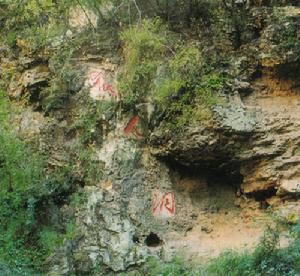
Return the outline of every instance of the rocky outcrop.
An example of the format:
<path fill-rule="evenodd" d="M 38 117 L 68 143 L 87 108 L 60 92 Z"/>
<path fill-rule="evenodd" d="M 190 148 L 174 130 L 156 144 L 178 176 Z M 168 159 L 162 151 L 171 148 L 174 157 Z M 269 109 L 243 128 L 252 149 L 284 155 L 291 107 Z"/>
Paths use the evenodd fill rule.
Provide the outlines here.
<path fill-rule="evenodd" d="M 38 102 L 36 108 L 26 107 L 12 118 L 19 136 L 34 143 L 35 148 L 47 156 L 48 169 L 70 166 L 74 188 L 64 187 L 63 193 L 71 193 L 76 187 L 85 196 L 78 206 L 69 206 L 65 199 L 56 206 L 56 216 L 67 218 L 71 212 L 76 228 L 76 236 L 65 240 L 63 246 L 54 251 L 45 263 L 45 271 L 50 275 L 108 275 L 137 270 L 151 254 L 167 260 L 176 252 L 184 252 L 188 258 L 195 260 L 216 256 L 224 249 L 244 247 L 246 241 L 250 249 L 259 239 L 264 225 L 269 223 L 262 210 L 271 205 L 290 222 L 294 222 L 299 214 L 300 172 L 300 131 L 299 34 L 300 9 L 292 6 L 284 8 L 257 7 L 251 10 L 252 25 L 247 27 L 243 35 L 246 42 L 235 51 L 226 49 L 229 64 L 222 69 L 227 77 L 226 83 L 218 105 L 212 108 L 212 118 L 187 126 L 179 133 L 167 128 L 163 121 L 147 138 L 149 131 L 140 117 L 149 122 L 155 110 L 152 99 L 135 107 L 135 114 L 122 111 L 122 99 L 117 90 L 116 77 L 117 65 L 99 56 L 85 57 L 71 61 L 81 70 L 80 80 L 72 78 L 69 83 L 67 99 L 61 103 L 61 91 L 51 90 L 50 96 L 56 105 L 51 112 Z M 8 94 L 14 101 L 26 96 L 29 105 L 43 100 L 39 93 L 49 87 L 53 72 L 48 68 L 48 58 L 42 59 L 21 56 L 17 58 L 1 58 L 1 66 L 13 66 L 16 72 L 9 80 Z M 96 26 L 97 18 L 90 13 L 90 20 L 83 11 L 74 9 L 70 14 L 71 38 L 86 29 L 88 25 Z M 92 162 L 94 167 L 87 167 L 88 172 L 84 171 L 84 161 Z M 88 150 L 88 160 L 80 160 L 86 152 L 82 150 Z M 260 221 L 262 226 L 257 226 L 255 219 Z"/>
<path fill-rule="evenodd" d="M 188 127 L 181 133 L 176 135 L 164 130 L 163 124 L 152 135 L 152 153 L 161 158 L 170 159 L 187 166 L 201 167 L 220 170 L 226 170 L 230 173 L 235 172 L 242 175 L 241 190 L 247 194 L 253 194 L 261 191 L 276 190 L 281 195 L 299 192 L 299 180 L 300 160 L 299 147 L 300 141 L 299 124 L 300 108 L 299 69 L 298 53 L 299 49 L 299 24 L 300 16 L 296 7 L 275 9 L 272 20 L 263 31 L 259 43 L 260 51 L 255 58 L 251 53 L 256 51 L 253 44 L 243 46 L 242 52 L 248 51 L 252 61 L 249 66 L 247 55 L 242 58 L 245 62 L 240 62 L 241 58 L 235 58 L 229 72 L 235 79 L 230 87 L 231 93 L 225 97 L 225 104 L 214 108 L 214 118 L 208 122 L 204 122 L 198 126 Z"/>
<path fill-rule="evenodd" d="M 44 65 L 39 65 L 24 71 L 19 77 L 20 78 L 16 78 L 11 81 L 9 89 L 10 93 L 10 97 L 17 99 L 21 97 L 24 93 L 29 92 L 30 97 L 33 99 L 37 97 L 38 97 L 38 93 L 40 92 L 41 87 L 46 87 L 48 83 L 50 75 L 50 73 L 48 67 Z"/>
<path fill-rule="evenodd" d="M 242 186 L 245 192 L 249 193 L 274 187 L 282 192 L 288 191 L 290 186 L 296 185 L 299 180 L 300 158 L 298 150 L 300 141 L 299 124 L 299 107 L 300 99 L 299 90 L 284 90 L 280 85 L 281 81 L 275 80 L 276 85 L 272 87 L 265 86 L 265 90 L 260 90 L 252 95 L 245 99 L 246 104 L 256 107 L 257 113 L 257 119 L 260 123 L 261 135 L 254 139 L 249 150 L 240 153 L 240 157 L 248 156 L 253 158 L 253 160 L 242 166 L 242 172 L 244 179 Z M 271 80 L 262 80 L 262 84 Z"/>
<path fill-rule="evenodd" d="M 188 128 L 184 134 L 171 138 L 159 145 L 157 137 L 161 137 L 161 131 L 156 133 L 151 137 L 154 141 L 152 153 L 160 157 L 171 159 L 187 166 L 195 166 L 219 169 L 237 170 L 243 176 L 242 189 L 245 193 L 251 193 L 272 188 L 282 191 L 293 190 L 297 192 L 296 188 L 291 188 L 299 183 L 299 145 L 300 141 L 299 124 L 299 110 L 300 96 L 298 91 L 281 91 L 280 82 L 272 88 L 266 85 L 267 80 L 261 78 L 254 86 L 254 92 L 250 95 L 243 98 L 243 104 L 238 109 L 236 101 L 232 110 L 228 108 L 216 110 L 215 120 L 207 126 Z"/>

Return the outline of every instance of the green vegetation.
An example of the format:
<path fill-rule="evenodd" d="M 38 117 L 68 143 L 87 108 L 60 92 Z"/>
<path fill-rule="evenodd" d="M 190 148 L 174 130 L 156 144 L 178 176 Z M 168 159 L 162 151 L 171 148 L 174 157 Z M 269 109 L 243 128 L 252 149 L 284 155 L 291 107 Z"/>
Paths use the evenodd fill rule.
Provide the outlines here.
<path fill-rule="evenodd" d="M 176 257 L 167 263 L 162 263 L 153 258 L 149 260 L 147 268 L 147 273 L 154 276 L 155 275 L 174 276 L 178 275 L 221 276 L 229 275 L 236 276 L 264 276 L 268 275 L 277 276 L 290 276 L 299 275 L 300 271 L 300 222 L 288 226 L 289 233 L 288 236 L 291 240 L 290 244 L 287 247 L 279 248 L 279 235 L 280 231 L 278 227 L 272 228 L 268 228 L 262 238 L 260 243 L 253 252 L 238 253 L 233 251 L 225 252 L 219 257 L 213 260 L 206 266 L 199 267 L 184 262 L 182 258 Z"/>
<path fill-rule="evenodd" d="M 43 0 L 39 1 L 35 0 L 19 1 L 8 1 L 10 0 L 0 2 L 0 12 L 4 12 L 5 8 L 5 17 L 3 31 L 7 31 L 4 38 L 10 47 L 16 47 L 17 45 L 26 44 L 27 47 L 36 50 L 42 48 L 54 38 L 62 34 L 63 29 L 63 23 L 60 19 L 66 9 L 70 5 L 70 1 L 63 1 L 59 6 L 55 5 L 55 2 L 51 0 Z M 3 10 L 1 8 L 2 5 Z"/>
<path fill-rule="evenodd" d="M 160 20 L 156 19 L 152 21 L 147 20 L 137 25 L 126 30 L 122 33 L 121 38 L 125 45 L 124 50 L 125 59 L 122 73 L 119 78 L 119 90 L 122 94 L 122 99 L 126 109 L 134 109 L 137 104 L 146 102 L 148 97 L 154 98 L 164 116 L 165 120 L 169 122 L 167 127 L 176 130 L 181 129 L 190 123 L 192 118 L 194 122 L 208 117 L 210 107 L 218 103 L 217 94 L 223 88 L 224 79 L 202 56 L 201 52 L 195 43 L 184 43 L 173 34 L 171 33 L 167 36 L 167 28 Z M 167 37 L 173 39 L 168 42 Z"/>
<path fill-rule="evenodd" d="M 163 31 L 162 23 L 158 20 L 154 21 L 143 21 L 142 26 L 138 25 L 127 30 L 122 33 L 121 38 L 125 45 L 124 49 L 125 63 L 119 83 L 119 89 L 122 94 L 124 103 L 128 105 L 130 108 L 134 108 L 135 105 L 146 100 L 146 98 L 154 87 L 154 81 L 157 71 L 158 66 L 163 62 L 162 58 L 164 55 L 166 50 L 163 45 L 166 43 L 164 36 L 159 34 Z"/>
<path fill-rule="evenodd" d="M 39 235 L 39 239 L 38 242 L 39 246 L 43 249 L 43 254 L 47 256 L 57 247 L 62 244 L 63 240 L 63 239 L 62 235 L 59 235 L 59 233 L 53 229 L 51 228 L 45 227 L 40 231 Z"/>
<path fill-rule="evenodd" d="M 52 169 L 47 168 L 46 158 L 34 152 L 22 141 L 18 138 L 11 126 L 11 115 L 18 111 L 13 109 L 4 93 L 0 93 L 0 198 L 1 202 L 0 209 L 0 263 L 14 270 L 24 273 L 42 272 L 43 263 L 50 254 L 67 240 L 73 240 L 77 234 L 74 218 L 68 218 L 62 222 L 52 221 L 54 213 L 60 214 L 58 209 L 52 209 L 54 205 L 58 205 L 62 202 L 68 202 L 71 208 L 76 209 L 85 201 L 85 194 L 78 188 L 74 187 L 74 170 L 78 175 L 80 180 L 88 183 L 100 180 L 102 176 L 98 161 L 91 158 L 93 152 L 90 147 L 73 152 L 77 162 L 73 168 L 69 159 L 63 166 Z"/>
<path fill-rule="evenodd" d="M 48 114 L 52 111 L 63 109 L 68 101 L 69 97 L 69 92 L 66 85 L 62 80 L 58 79 L 52 79 L 50 82 L 50 86 L 43 90 L 42 94 L 40 95 L 43 97 L 42 106 L 46 114 Z"/>
<path fill-rule="evenodd" d="M 29 265 L 33 252 L 26 249 L 26 244 L 33 226 L 34 216 L 34 208 L 36 188 L 41 179 L 42 167 L 40 160 L 37 156 L 28 160 L 28 156 L 32 156 L 24 146 L 24 144 L 9 132 L 6 119 L 8 115 L 8 104 L 2 93 L 0 101 L 1 107 L 0 158 L 0 173 L 1 181 L 0 198 L 1 202 L 0 211 L 1 230 L 0 239 L 1 244 L 0 251 L 0 259 L 16 266 L 20 265 L 24 266 Z"/>
<path fill-rule="evenodd" d="M 88 148 L 83 150 L 79 150 L 78 157 L 82 170 L 83 176 L 84 174 L 84 179 L 86 184 L 99 183 L 102 178 L 103 174 L 101 163 L 95 158 L 94 153 L 95 155 L 93 148 Z"/>
<path fill-rule="evenodd" d="M 163 263 L 154 258 L 149 258 L 149 260 L 147 264 L 147 275 L 151 276 L 155 276 L 159 275 L 164 276 L 180 276 L 178 275 L 186 276 L 191 276 L 189 275 L 197 276 L 203 276 L 207 275 L 202 268 L 194 266 L 188 263 L 184 262 L 183 258 L 179 256 L 175 256 L 167 263 Z"/>
<path fill-rule="evenodd" d="M 114 122 L 116 115 L 118 105 L 114 102 L 94 102 L 90 99 L 86 104 L 86 108 L 81 110 L 73 124 L 68 127 L 68 133 L 76 132 L 80 139 L 80 143 L 84 146 L 98 145 L 98 146 L 102 145 L 103 139 L 103 135 L 105 131 L 107 132 L 114 129 L 114 124 L 108 125 L 107 120 Z"/>
<path fill-rule="evenodd" d="M 253 253 L 236 254 L 236 253 L 224 254 L 211 265 L 208 270 L 211 274 L 218 275 L 230 274 L 234 275 L 297 275 L 300 271 L 300 236 L 299 227 L 300 223 L 290 228 L 290 237 L 295 239 L 287 248 L 279 248 L 279 230 L 268 228 L 260 243 Z"/>
<path fill-rule="evenodd" d="M 63 239 L 70 239 L 75 228 L 71 225 L 66 225 L 65 230 L 61 231 L 53 225 L 42 225 L 38 219 L 39 212 L 44 212 L 43 208 L 39 206 L 41 201 L 45 202 L 50 201 L 52 197 L 56 198 L 62 193 L 69 189 L 70 186 L 68 170 L 62 170 L 51 173 L 46 177 L 43 176 L 45 172 L 45 163 L 42 157 L 37 154 L 32 152 L 15 134 L 10 128 L 9 119 L 12 110 L 6 98 L 2 92 L 0 95 L 0 180 L 0 199 L 1 203 L 0 208 L 0 261 L 20 270 L 29 269 L 39 269 L 42 263 L 57 245 L 62 244 Z"/>
<path fill-rule="evenodd" d="M 70 220 L 65 226 L 65 233 L 61 233 L 54 228 L 53 227 L 45 226 L 39 231 L 37 244 L 39 249 L 39 254 L 42 262 L 47 256 L 49 256 L 56 249 L 63 244 L 64 240 L 71 240 L 75 238 L 76 234 L 76 227 L 74 222 Z M 34 260 L 34 264 L 36 264 L 36 260 Z"/>
<path fill-rule="evenodd" d="M 278 23 L 278 29 L 274 30 L 273 31 L 272 35 L 273 35 L 272 39 L 274 43 L 276 46 L 274 50 L 280 54 L 281 53 L 285 53 L 292 50 L 293 51 L 299 54 L 300 50 L 300 45 L 298 36 L 299 24 L 296 20 L 289 20 L 284 16 L 280 15 L 280 12 L 275 19 Z"/>
<path fill-rule="evenodd" d="M 16 138 L 8 129 L 7 117 L 9 114 L 8 103 L 1 92 L 0 106 L 1 110 L 0 117 L 1 122 L 0 141 L 0 177 L 1 181 L 0 198 L 1 202 L 0 209 L 0 222 L 1 220 L 0 241 L 1 245 L 0 250 L 0 259 L 16 266 L 20 265 L 25 266 L 29 264 L 34 252 L 26 249 L 26 245 L 29 238 L 29 234 L 32 230 L 34 219 L 34 207 L 38 184 L 41 180 L 42 170 L 42 164 L 39 157 L 29 152 L 21 141 Z"/>

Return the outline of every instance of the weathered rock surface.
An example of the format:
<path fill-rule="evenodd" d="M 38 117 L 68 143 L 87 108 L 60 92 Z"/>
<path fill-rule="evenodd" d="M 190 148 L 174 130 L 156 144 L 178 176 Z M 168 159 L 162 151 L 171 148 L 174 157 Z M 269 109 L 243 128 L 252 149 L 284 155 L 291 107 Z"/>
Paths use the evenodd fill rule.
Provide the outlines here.
<path fill-rule="evenodd" d="M 85 82 L 73 89 L 68 102 L 52 117 L 26 108 L 14 118 L 20 137 L 34 140 L 39 150 L 48 155 L 48 168 L 63 167 L 71 159 L 73 163 L 73 176 L 80 184 L 84 194 L 84 202 L 74 208 L 65 205 L 57 207 L 64 218 L 75 216 L 76 234 L 73 240 L 68 240 L 50 256 L 44 266 L 49 275 L 114 275 L 134 269 L 144 263 L 148 256 L 154 255 L 166 260 L 177 252 L 183 252 L 193 260 L 216 256 L 225 249 L 242 248 L 246 242 L 250 249 L 259 240 L 264 225 L 269 223 L 263 212 L 264 207 L 271 206 L 291 223 L 299 216 L 299 203 L 296 199 L 300 192 L 300 117 L 299 40 L 287 40 L 291 31 L 299 39 L 299 7 L 290 7 L 275 10 L 282 15 L 281 20 L 269 21 L 276 12 L 270 8 L 253 9 L 252 14 L 258 20 L 249 27 L 252 31 L 244 36 L 252 42 L 244 45 L 230 56 L 228 68 L 223 69 L 230 79 L 224 92 L 222 103 L 213 108 L 213 118 L 196 126 L 188 126 L 180 133 L 174 133 L 162 125 L 155 129 L 151 135 L 149 145 L 143 138 L 143 133 L 125 133 L 126 126 L 136 117 L 121 116 L 119 110 L 113 108 L 90 121 L 85 117 L 86 111 L 95 112 L 105 98 L 105 104 L 117 102 L 120 98 L 100 95 L 115 88 L 115 65 L 99 61 L 99 57 L 77 62 L 83 67 Z M 51 76 L 48 68 L 40 60 L 24 57 L 15 62 L 21 68 L 11 80 L 9 91 L 11 98 L 17 99 L 27 93 L 37 99 L 41 90 L 47 86 Z M 72 159 L 79 143 L 79 133 L 83 129 L 87 137 L 87 148 L 94 153 L 89 161 L 95 161 L 101 177 L 93 177 L 84 183 L 80 183 L 83 173 L 79 159 Z M 70 26 L 83 32 L 88 23 L 96 26 L 97 20 L 93 15 L 91 23 L 86 16 L 73 9 Z M 153 110 L 151 101 L 136 108 L 148 110 L 146 114 L 150 116 Z M 90 76 L 94 71 L 103 74 L 103 81 L 108 83 L 105 90 L 97 75 Z M 260 32 L 257 39 L 252 39 L 254 29 Z M 95 84 L 94 91 L 86 91 Z M 258 227 L 253 218 L 262 223 Z"/>
<path fill-rule="evenodd" d="M 260 54 L 255 58 L 249 53 L 253 62 L 250 67 L 247 62 L 241 63 L 239 58 L 233 63 L 231 73 L 236 79 L 231 88 L 233 96 L 226 96 L 225 105 L 214 108 L 214 119 L 197 127 L 188 127 L 179 135 L 171 136 L 163 131 L 163 125 L 152 134 L 152 153 L 160 158 L 171 159 L 187 166 L 205 167 L 231 171 L 235 171 L 243 176 L 241 187 L 243 192 L 249 194 L 272 189 L 278 190 L 281 195 L 285 193 L 297 193 L 298 189 L 300 165 L 300 155 L 299 151 L 300 139 L 299 125 L 300 107 L 299 70 L 298 55 L 299 47 L 297 38 L 298 36 L 300 18 L 297 7 L 285 8 L 275 12 L 281 12 L 280 22 L 286 22 L 279 26 L 277 21 L 270 23 L 264 30 L 260 39 Z M 256 69 L 241 75 L 242 67 L 251 68 L 251 66 Z M 261 70 L 260 77 L 253 78 L 255 70 Z M 287 42 L 287 33 L 296 40 Z M 274 62 L 266 61 L 271 56 Z M 285 30 L 276 30 L 281 27 Z M 262 70 L 257 65 L 261 64 Z"/>
<path fill-rule="evenodd" d="M 38 93 L 40 88 L 43 87 L 47 86 L 48 81 L 50 76 L 50 73 L 48 67 L 44 65 L 39 65 L 24 71 L 22 75 L 20 75 L 18 79 L 14 79 L 11 81 L 9 89 L 10 93 L 10 97 L 15 98 L 20 98 L 22 95 L 26 90 L 33 96 L 34 93 Z"/>
<path fill-rule="evenodd" d="M 253 84 L 254 92 L 243 98 L 243 103 L 238 107 L 236 101 L 233 108 L 219 108 L 216 112 L 215 120 L 207 126 L 203 126 L 187 128 L 185 133 L 171 138 L 166 141 L 160 142 L 159 140 L 162 135 L 159 131 L 151 137 L 154 141 L 152 153 L 160 157 L 170 158 L 184 165 L 221 168 L 223 167 L 234 168 L 243 175 L 242 189 L 246 193 L 256 192 L 260 190 L 267 190 L 274 186 L 277 190 L 282 184 L 281 190 L 293 190 L 290 185 L 294 186 L 299 182 L 300 158 L 299 154 L 300 134 L 299 130 L 300 108 L 300 90 L 292 89 L 293 83 L 286 87 L 281 87 L 282 81 L 277 79 L 273 80 L 264 77 Z"/>

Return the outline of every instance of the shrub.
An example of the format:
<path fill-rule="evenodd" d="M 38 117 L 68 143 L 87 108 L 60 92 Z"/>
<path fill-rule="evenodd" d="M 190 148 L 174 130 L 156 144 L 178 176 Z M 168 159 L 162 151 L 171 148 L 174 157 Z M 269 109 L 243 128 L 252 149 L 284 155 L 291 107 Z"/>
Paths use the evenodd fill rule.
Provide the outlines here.
<path fill-rule="evenodd" d="M 9 115 L 9 108 L 8 103 L 2 92 L 0 98 L 0 177 L 1 181 L 0 194 L 0 199 L 1 203 L 0 208 L 0 245 L 0 260 L 7 262 L 11 265 L 16 266 L 26 266 L 30 264 L 32 260 L 39 253 L 30 249 L 27 245 L 30 239 L 30 234 L 33 229 L 35 221 L 35 206 L 36 198 L 39 192 L 39 185 L 41 180 L 43 165 L 42 159 L 37 155 L 30 152 L 20 140 L 14 136 L 13 132 L 9 131 L 8 117 Z"/>
<path fill-rule="evenodd" d="M 208 270 L 213 275 L 279 275 L 297 275 L 300 271 L 299 263 L 300 249 L 299 236 L 294 236 L 295 238 L 286 248 L 279 248 L 279 233 L 278 228 L 273 229 L 268 227 L 260 243 L 254 251 L 253 253 L 246 253 L 240 254 L 233 252 L 224 254 L 220 257 L 212 262 Z"/>
<path fill-rule="evenodd" d="M 52 111 L 60 109 L 64 109 L 69 99 L 69 94 L 67 86 L 65 82 L 59 79 L 58 79 L 53 78 L 50 82 L 50 86 L 44 89 L 41 95 L 43 99 L 42 104 L 43 109 L 45 112 L 47 114 Z"/>
<path fill-rule="evenodd" d="M 157 82 L 155 91 L 154 92 L 154 97 L 160 102 L 162 102 L 170 96 L 175 96 L 181 88 L 192 91 L 194 87 L 196 82 L 198 82 L 201 76 L 202 62 L 201 52 L 194 46 L 192 45 L 190 46 L 185 46 L 180 48 L 169 61 L 165 69 L 165 75 L 159 76 L 160 80 Z"/>
<path fill-rule="evenodd" d="M 16 44 L 17 36 L 16 32 L 12 31 L 10 33 L 9 31 L 7 35 L 6 36 L 6 41 L 9 47 L 13 48 Z"/>
<path fill-rule="evenodd" d="M 153 89 L 153 81 L 156 75 L 157 69 L 162 60 L 162 58 L 166 50 L 164 46 L 165 41 L 165 37 L 160 34 L 164 29 L 159 20 L 150 21 L 145 19 L 142 24 L 128 29 L 122 33 L 121 38 L 124 44 L 124 54 L 125 62 L 119 81 L 119 90 L 122 94 L 124 103 L 130 108 L 134 108 L 136 104 L 144 101 L 149 92 Z"/>
<path fill-rule="evenodd" d="M 184 262 L 183 258 L 179 256 L 174 256 L 169 262 L 165 263 L 163 263 L 159 261 L 155 258 L 154 257 L 150 258 L 149 259 L 146 267 L 147 275 L 151 276 L 155 276 L 159 275 L 164 276 L 202 276 L 206 275 L 204 271 L 200 268 L 195 267 L 190 264 Z"/>
<path fill-rule="evenodd" d="M 166 111 L 166 119 L 172 123 L 167 126 L 174 129 L 180 129 L 188 125 L 191 121 L 198 122 L 208 117 L 209 115 L 209 107 L 210 107 L 218 103 L 217 93 L 223 88 L 224 77 L 212 71 L 208 67 L 199 50 L 195 45 L 187 45 L 180 48 L 169 62 L 168 73 L 161 86 L 158 85 L 155 94 L 159 103 L 163 106 L 170 106 Z"/>
<path fill-rule="evenodd" d="M 155 99 L 161 113 L 164 113 L 164 119 L 168 122 L 167 127 L 175 130 L 179 130 L 191 123 L 191 121 L 200 121 L 209 116 L 209 108 L 218 103 L 217 96 L 218 92 L 222 89 L 224 81 L 223 77 L 212 69 L 206 62 L 197 46 L 192 43 L 180 45 L 181 41 L 175 38 L 172 47 L 167 45 L 171 43 L 166 39 L 166 28 L 157 20 L 152 21 L 143 21 L 141 25 L 137 25 L 122 33 L 122 39 L 125 45 L 124 53 L 125 57 L 123 70 L 119 78 L 119 89 L 122 93 L 126 108 L 135 110 L 137 104 L 145 102 L 151 96 Z"/>
<path fill-rule="evenodd" d="M 85 181 L 87 184 L 92 183 L 97 183 L 102 179 L 103 173 L 103 168 L 101 167 L 101 163 L 94 157 L 95 153 L 92 148 L 88 148 L 90 149 L 80 150 L 80 151 L 78 155 L 78 159 L 80 163 L 81 169 L 84 176 Z"/>
<path fill-rule="evenodd" d="M 63 240 L 62 236 L 55 230 L 51 228 L 47 227 L 45 227 L 40 231 L 39 236 L 39 241 L 38 241 L 40 248 L 42 248 L 44 252 L 42 253 L 47 256 L 53 251 L 53 249 L 62 244 Z"/>
<path fill-rule="evenodd" d="M 3 16 L 3 26 L 2 31 L 7 31 L 8 33 L 6 40 L 7 44 L 11 47 L 15 46 L 16 42 L 24 40 L 26 41 L 26 47 L 36 49 L 43 47 L 46 43 L 50 42 L 52 38 L 61 34 L 63 29 L 62 18 L 63 11 L 67 9 L 67 6 L 70 6 L 70 1 L 61 1 L 59 5 L 52 0 L 26 0 L 24 1 L 8 1 L 4 4 L 6 13 Z"/>
<path fill-rule="evenodd" d="M 38 214 L 43 211 L 40 202 L 43 201 L 43 205 L 47 208 L 47 203 L 50 202 L 52 197 L 57 201 L 61 195 L 70 190 L 71 180 L 69 171 L 67 167 L 51 172 L 47 172 L 47 177 L 43 176 L 45 173 L 45 165 L 44 158 L 34 152 L 23 142 L 17 137 L 11 128 L 9 119 L 10 115 L 14 110 L 10 107 L 9 103 L 4 93 L 0 93 L 0 180 L 1 184 L 0 189 L 0 262 L 3 262 L 18 270 L 31 269 L 40 269 L 43 261 L 58 244 L 65 238 L 71 238 L 75 228 L 71 225 L 65 225 L 66 233 L 58 232 L 50 225 L 46 227 L 40 223 Z"/>

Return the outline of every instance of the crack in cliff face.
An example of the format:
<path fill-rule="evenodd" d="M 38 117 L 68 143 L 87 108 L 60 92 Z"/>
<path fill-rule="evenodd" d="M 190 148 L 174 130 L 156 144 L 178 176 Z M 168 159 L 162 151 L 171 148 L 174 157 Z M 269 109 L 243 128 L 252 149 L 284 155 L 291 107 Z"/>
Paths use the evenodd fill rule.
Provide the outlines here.
<path fill-rule="evenodd" d="M 259 207 L 261 209 L 266 209 L 270 206 L 269 199 L 275 197 L 277 193 L 277 188 L 273 187 L 269 187 L 269 188 L 265 190 L 261 190 L 256 192 L 250 193 L 247 194 L 247 197 L 256 199 L 254 200 L 260 203 Z"/>
<path fill-rule="evenodd" d="M 291 89 L 295 89 L 300 88 L 300 81 L 298 78 L 300 74 L 300 63 L 298 62 L 292 62 L 294 63 L 282 64 L 278 65 L 276 69 L 274 70 L 274 74 L 278 77 L 276 78 L 281 78 L 286 81 L 293 80 L 294 84 L 291 85 Z"/>

